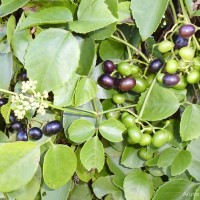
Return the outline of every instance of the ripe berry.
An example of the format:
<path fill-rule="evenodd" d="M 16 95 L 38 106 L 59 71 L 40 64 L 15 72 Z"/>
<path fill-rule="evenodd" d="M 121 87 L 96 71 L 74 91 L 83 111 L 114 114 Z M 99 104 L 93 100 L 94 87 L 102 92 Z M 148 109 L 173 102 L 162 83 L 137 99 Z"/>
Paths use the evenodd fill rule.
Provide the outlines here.
<path fill-rule="evenodd" d="M 179 28 L 179 34 L 181 37 L 188 38 L 192 36 L 195 32 L 195 27 L 191 24 L 186 24 L 182 26 Z"/>
<path fill-rule="evenodd" d="M 17 121 L 13 123 L 12 122 L 11 127 L 13 130 L 17 130 L 17 131 L 23 128 L 23 124 L 21 122 Z"/>
<path fill-rule="evenodd" d="M 30 138 L 36 140 L 40 140 L 38 139 L 42 138 L 42 136 L 43 134 L 41 129 L 37 127 L 31 127 L 33 128 L 29 129 L 29 132 L 28 130 Z"/>
<path fill-rule="evenodd" d="M 150 67 L 149 67 L 152 72 L 157 72 L 161 69 L 163 65 L 163 61 L 162 60 L 158 58 L 159 59 L 155 59 L 150 63 Z"/>
<path fill-rule="evenodd" d="M 119 80 L 118 87 L 120 91 L 129 91 L 130 90 L 135 86 L 136 82 L 134 78 L 130 77 L 125 77 L 127 78 L 123 78 Z"/>
<path fill-rule="evenodd" d="M 116 68 L 114 63 L 110 60 L 105 60 L 107 61 L 104 61 L 103 65 L 103 69 L 106 74 L 111 74 L 115 69 Z"/>
<path fill-rule="evenodd" d="M 43 131 L 45 135 L 51 135 L 56 134 L 62 130 L 62 126 L 60 122 L 56 120 L 52 121 L 48 123 L 43 127 Z"/>
<path fill-rule="evenodd" d="M 28 141 L 28 137 L 27 132 L 25 129 L 22 129 L 18 131 L 16 136 L 16 140 L 19 141 Z"/>
<path fill-rule="evenodd" d="M 4 105 L 8 102 L 8 98 L 0 98 L 0 107 Z"/>
<path fill-rule="evenodd" d="M 170 87 L 174 86 L 179 83 L 180 79 L 180 77 L 176 74 L 165 74 L 163 78 L 163 84 L 166 86 Z"/>
<path fill-rule="evenodd" d="M 186 38 L 184 38 L 178 35 L 174 35 L 173 37 L 173 41 L 175 45 L 175 49 L 182 49 L 180 48 L 184 47 L 188 46 L 188 39 Z"/>
<path fill-rule="evenodd" d="M 102 74 L 98 79 L 98 81 L 99 85 L 105 88 L 106 89 L 112 89 L 114 86 L 115 79 L 109 75 L 107 74 Z"/>
<path fill-rule="evenodd" d="M 15 117 L 14 113 L 11 112 L 9 118 L 10 123 L 15 123 L 17 120 L 16 115 Z"/>

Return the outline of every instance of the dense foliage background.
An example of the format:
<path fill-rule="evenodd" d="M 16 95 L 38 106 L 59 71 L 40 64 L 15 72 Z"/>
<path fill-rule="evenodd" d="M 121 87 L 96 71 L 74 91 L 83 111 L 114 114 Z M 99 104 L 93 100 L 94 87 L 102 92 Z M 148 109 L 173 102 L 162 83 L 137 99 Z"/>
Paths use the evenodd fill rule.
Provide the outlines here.
<path fill-rule="evenodd" d="M 121 200 L 164 200 L 200 200 L 200 155 L 199 151 L 200 141 L 200 97 L 199 89 L 200 71 L 199 44 L 200 2 L 191 0 L 89 0 L 2 0 L 0 7 L 0 104 L 0 198 L 12 200 L 67 200 L 88 200 L 92 199 Z M 107 66 L 106 62 L 111 62 L 112 73 L 106 73 Z"/>

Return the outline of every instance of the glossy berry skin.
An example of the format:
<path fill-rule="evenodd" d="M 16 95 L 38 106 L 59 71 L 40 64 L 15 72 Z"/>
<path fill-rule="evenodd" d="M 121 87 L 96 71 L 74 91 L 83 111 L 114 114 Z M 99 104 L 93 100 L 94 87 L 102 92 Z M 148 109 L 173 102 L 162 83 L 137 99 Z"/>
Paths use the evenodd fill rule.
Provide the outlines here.
<path fill-rule="evenodd" d="M 135 87 L 132 89 L 133 92 L 140 93 L 144 92 L 148 86 L 147 81 L 144 79 L 140 77 L 135 77 L 136 83 Z"/>
<path fill-rule="evenodd" d="M 174 86 L 179 83 L 180 79 L 180 77 L 176 74 L 165 74 L 163 78 L 163 84 L 168 87 L 170 87 Z"/>
<path fill-rule="evenodd" d="M 192 61 L 194 57 L 195 53 L 194 49 L 190 47 L 184 47 L 180 49 L 179 52 L 180 57 L 185 61 Z"/>
<path fill-rule="evenodd" d="M 191 24 L 186 24 L 182 26 L 179 28 L 179 34 L 181 37 L 188 38 L 192 36 L 195 32 L 195 27 Z"/>
<path fill-rule="evenodd" d="M 159 59 L 154 59 L 150 64 L 149 69 L 153 72 L 157 72 L 161 69 L 163 65 L 163 61 L 162 60 L 158 58 Z"/>
<path fill-rule="evenodd" d="M 60 122 L 56 120 L 49 122 L 43 127 L 43 130 L 44 134 L 48 136 L 48 135 L 52 135 L 56 134 L 61 131 L 63 127 L 62 126 Z"/>
<path fill-rule="evenodd" d="M 15 117 L 14 113 L 11 112 L 9 118 L 10 123 L 15 123 L 17 120 L 16 115 Z"/>
<path fill-rule="evenodd" d="M 129 91 L 130 90 L 135 86 L 136 82 L 134 78 L 130 77 L 125 77 L 127 78 L 123 78 L 119 80 L 118 87 L 120 91 Z"/>
<path fill-rule="evenodd" d="M 132 115 L 128 113 L 129 114 L 123 113 L 122 118 L 122 122 L 125 127 L 128 128 L 135 126 L 136 126 L 135 123 L 135 117 Z"/>
<path fill-rule="evenodd" d="M 191 84 L 194 84 L 199 82 L 200 78 L 200 72 L 198 70 L 194 69 L 192 70 L 191 70 L 187 76 L 187 82 Z"/>
<path fill-rule="evenodd" d="M 171 41 L 167 40 L 163 40 L 165 41 L 160 42 L 158 46 L 158 50 L 162 53 L 165 53 L 172 50 L 174 46 L 174 45 Z"/>
<path fill-rule="evenodd" d="M 125 98 L 123 94 L 114 94 L 112 98 L 113 102 L 117 104 L 123 104 L 125 102 Z"/>
<path fill-rule="evenodd" d="M 106 74 L 111 74 L 116 68 L 114 63 L 110 60 L 105 60 L 107 61 L 104 61 L 103 65 L 103 69 Z"/>
<path fill-rule="evenodd" d="M 27 131 L 23 129 L 22 129 L 18 131 L 16 135 L 16 140 L 19 141 L 28 141 L 28 138 Z"/>
<path fill-rule="evenodd" d="M 173 37 L 173 41 L 175 45 L 175 49 L 182 49 L 180 48 L 184 47 L 188 46 L 188 39 L 186 38 L 184 38 L 178 35 L 176 35 Z"/>
<path fill-rule="evenodd" d="M 168 133 L 164 130 L 160 130 L 158 131 L 153 135 L 152 142 L 153 146 L 158 148 L 162 146 L 168 142 L 169 138 L 169 137 Z"/>
<path fill-rule="evenodd" d="M 118 111 L 111 111 L 107 113 L 106 114 L 106 118 L 108 119 L 112 118 L 117 119 L 119 119 L 120 115 L 120 112 Z"/>
<path fill-rule="evenodd" d="M 0 98 L 0 107 L 6 104 L 7 104 L 8 100 L 8 98 Z"/>
<path fill-rule="evenodd" d="M 101 86 L 106 89 L 112 89 L 114 87 L 115 79 L 109 75 L 107 74 L 102 74 L 98 79 L 98 84 Z"/>
<path fill-rule="evenodd" d="M 146 146 L 151 144 L 152 137 L 151 136 L 151 135 L 145 133 L 141 135 L 143 136 L 142 137 L 140 142 L 138 143 L 142 146 Z"/>
<path fill-rule="evenodd" d="M 166 72 L 172 74 L 176 73 L 177 69 L 178 71 L 179 64 L 175 59 L 172 59 L 168 60 L 168 61 L 165 68 Z"/>
<path fill-rule="evenodd" d="M 42 136 L 43 134 L 41 129 L 37 127 L 31 127 L 33 128 L 29 129 L 28 133 L 29 133 L 30 138 L 34 140 L 40 140 L 38 139 L 42 138 Z"/>
<path fill-rule="evenodd" d="M 180 76 L 180 81 L 178 82 L 179 83 L 172 87 L 175 89 L 180 90 L 181 90 L 186 88 L 188 83 L 186 79 L 186 77 L 182 76 Z"/>
<path fill-rule="evenodd" d="M 141 141 L 142 137 L 142 133 L 140 129 L 138 127 L 135 126 L 128 128 L 127 133 L 128 131 L 129 143 L 134 144 L 139 143 Z"/>
<path fill-rule="evenodd" d="M 126 62 L 122 62 L 118 64 L 117 69 L 120 74 L 125 76 L 129 76 L 131 74 L 132 70 L 132 68 L 130 64 Z"/>
<path fill-rule="evenodd" d="M 23 128 L 23 124 L 20 122 L 17 121 L 11 124 L 11 128 L 14 130 L 18 130 L 17 131 Z"/>

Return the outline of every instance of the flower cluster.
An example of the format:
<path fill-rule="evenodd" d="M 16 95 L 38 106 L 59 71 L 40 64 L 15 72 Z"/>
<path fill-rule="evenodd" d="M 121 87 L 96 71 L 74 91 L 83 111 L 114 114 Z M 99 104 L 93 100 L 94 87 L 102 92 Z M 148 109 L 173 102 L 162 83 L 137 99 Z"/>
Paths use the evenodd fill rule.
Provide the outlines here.
<path fill-rule="evenodd" d="M 48 104 L 44 100 L 48 98 L 48 93 L 49 92 L 45 91 L 41 94 L 40 92 L 35 92 L 36 88 L 37 81 L 23 81 L 22 83 L 21 92 L 23 93 L 19 94 L 12 95 L 11 100 L 11 107 L 14 111 L 14 113 L 18 119 L 23 119 L 27 112 L 31 110 L 36 111 L 37 109 L 37 113 L 42 114 L 42 115 L 45 114 L 45 109 L 48 108 Z"/>

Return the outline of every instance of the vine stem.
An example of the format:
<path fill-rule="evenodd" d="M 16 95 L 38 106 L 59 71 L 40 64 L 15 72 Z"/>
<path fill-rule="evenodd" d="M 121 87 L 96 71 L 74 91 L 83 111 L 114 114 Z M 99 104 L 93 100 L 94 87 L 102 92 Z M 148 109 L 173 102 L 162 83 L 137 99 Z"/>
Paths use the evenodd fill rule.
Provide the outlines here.
<path fill-rule="evenodd" d="M 178 21 L 175 9 L 174 5 L 172 1 L 172 0 L 169 1 L 169 2 L 172 12 L 174 18 L 174 22 L 177 23 Z"/>
<path fill-rule="evenodd" d="M 137 52 L 138 52 L 141 57 L 148 63 L 149 63 L 149 61 L 147 57 L 138 49 L 129 43 L 113 35 L 112 34 L 111 38 L 119 42 L 124 44 L 132 49 Z"/>
<path fill-rule="evenodd" d="M 127 45 L 128 57 L 129 55 L 129 60 L 132 61 L 132 55 L 130 49 L 129 45 L 128 47 Z M 125 42 L 127 42 L 126 38 L 123 33 L 120 29 L 117 29 L 117 30 L 120 34 Z"/>
<path fill-rule="evenodd" d="M 146 94 L 144 102 L 138 116 L 138 120 L 140 120 L 144 112 L 145 107 L 146 105 L 151 92 L 156 82 L 156 79 L 157 77 L 160 73 L 162 69 L 163 68 L 161 68 L 155 77 L 148 91 L 147 90 L 147 94 Z"/>
<path fill-rule="evenodd" d="M 136 107 L 136 104 L 132 104 L 134 105 L 125 106 L 112 109 L 100 112 L 99 111 L 99 115 L 101 115 L 105 114 L 109 112 L 121 110 L 125 109 L 130 108 Z"/>

